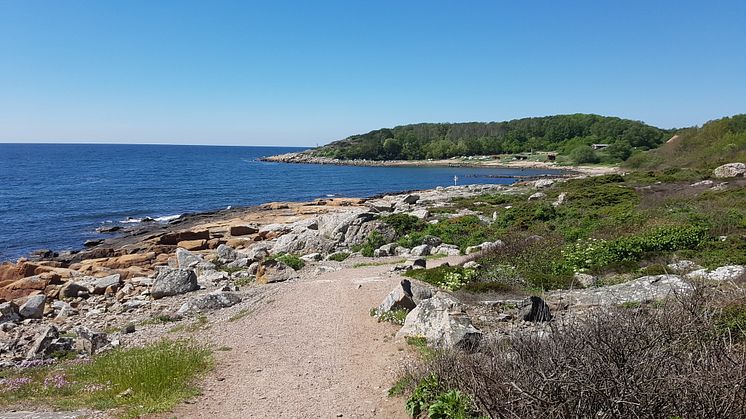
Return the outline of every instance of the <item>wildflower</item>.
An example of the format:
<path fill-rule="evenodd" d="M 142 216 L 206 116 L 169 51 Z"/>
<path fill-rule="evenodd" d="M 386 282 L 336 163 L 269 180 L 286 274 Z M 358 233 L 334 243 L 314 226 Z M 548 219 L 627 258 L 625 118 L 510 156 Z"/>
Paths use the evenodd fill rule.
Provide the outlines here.
<path fill-rule="evenodd" d="M 32 379 L 29 377 L 15 377 L 17 378 L 0 379 L 0 387 L 5 391 L 15 391 L 31 383 Z"/>

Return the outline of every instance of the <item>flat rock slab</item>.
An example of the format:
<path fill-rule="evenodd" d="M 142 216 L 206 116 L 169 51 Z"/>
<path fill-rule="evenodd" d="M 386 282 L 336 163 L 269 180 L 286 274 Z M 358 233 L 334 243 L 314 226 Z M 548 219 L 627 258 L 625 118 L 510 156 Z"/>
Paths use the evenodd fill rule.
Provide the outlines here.
<path fill-rule="evenodd" d="M 656 275 L 642 277 L 620 284 L 610 286 L 564 291 L 549 292 L 544 299 L 549 303 L 563 303 L 573 305 L 609 305 L 656 300 L 660 300 L 672 295 L 688 293 L 692 287 L 679 276 L 675 275 Z"/>

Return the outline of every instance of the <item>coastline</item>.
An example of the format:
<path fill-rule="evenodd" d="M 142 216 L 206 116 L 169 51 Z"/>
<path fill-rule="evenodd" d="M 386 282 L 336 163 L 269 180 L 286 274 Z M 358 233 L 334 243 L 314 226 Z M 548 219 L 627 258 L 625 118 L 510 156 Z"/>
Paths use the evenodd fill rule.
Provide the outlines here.
<path fill-rule="evenodd" d="M 622 170 L 618 167 L 603 166 L 559 165 L 553 162 L 545 162 L 522 160 L 507 162 L 498 161 L 493 159 L 488 160 L 468 159 L 410 160 L 343 160 L 313 156 L 306 152 L 297 152 L 263 157 L 259 161 L 278 163 L 331 165 L 344 166 L 385 167 L 468 167 L 514 169 L 532 169 L 555 170 L 562 173 L 556 177 L 570 177 L 580 175 L 587 175 L 591 176 L 618 173 Z"/>

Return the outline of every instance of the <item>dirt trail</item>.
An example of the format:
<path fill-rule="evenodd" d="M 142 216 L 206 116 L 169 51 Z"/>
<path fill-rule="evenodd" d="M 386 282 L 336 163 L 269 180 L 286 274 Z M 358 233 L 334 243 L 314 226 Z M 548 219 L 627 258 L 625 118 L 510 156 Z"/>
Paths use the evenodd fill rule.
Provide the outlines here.
<path fill-rule="evenodd" d="M 400 280 L 400 276 L 390 273 L 391 265 L 374 267 L 348 268 L 286 283 L 266 286 L 276 288 L 255 311 L 238 321 L 215 324 L 208 330 L 209 340 L 218 347 L 231 347 L 231 351 L 217 352 L 218 365 L 203 385 L 203 395 L 179 407 L 165 417 L 192 418 L 332 418 L 337 417 L 360 418 L 405 418 L 402 399 L 387 398 L 387 391 L 394 381 L 406 354 L 405 345 L 394 343 L 392 336 L 399 328 L 386 323 L 379 323 L 368 314 Z"/>

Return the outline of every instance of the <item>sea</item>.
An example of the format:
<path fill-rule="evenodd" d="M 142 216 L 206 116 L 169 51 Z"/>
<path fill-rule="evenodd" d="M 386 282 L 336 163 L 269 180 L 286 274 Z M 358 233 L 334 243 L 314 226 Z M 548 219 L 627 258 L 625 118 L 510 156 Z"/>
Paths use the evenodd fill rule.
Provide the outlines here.
<path fill-rule="evenodd" d="M 210 211 L 232 207 L 251 206 L 273 201 L 303 201 L 327 197 L 366 197 L 382 193 L 429 188 L 477 183 L 511 184 L 515 179 L 495 176 L 538 175 L 549 173 L 545 170 L 523 169 L 448 167 L 365 167 L 271 163 L 259 161 L 260 157 L 304 150 L 303 148 L 170 145 L 51 144 L 0 144 L 0 261 L 12 260 L 40 249 L 59 251 L 81 249 L 85 240 L 105 237 L 96 232 L 96 227 L 137 223 L 148 217 L 162 223 L 187 213 Z"/>

